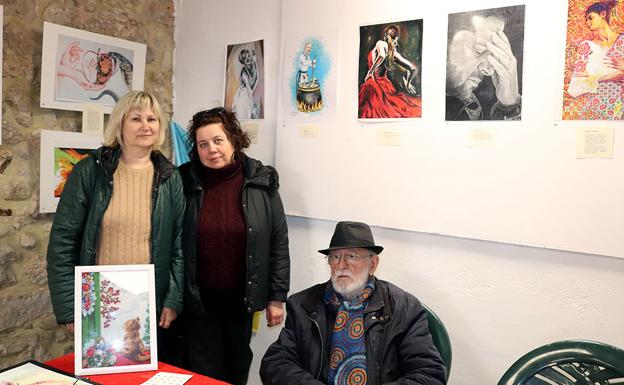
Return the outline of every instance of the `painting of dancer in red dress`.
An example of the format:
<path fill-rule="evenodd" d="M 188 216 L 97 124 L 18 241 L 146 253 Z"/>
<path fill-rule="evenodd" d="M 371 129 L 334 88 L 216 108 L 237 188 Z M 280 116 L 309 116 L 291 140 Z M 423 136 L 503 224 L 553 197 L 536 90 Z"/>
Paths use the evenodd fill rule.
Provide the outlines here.
<path fill-rule="evenodd" d="M 418 118 L 422 116 L 421 103 L 421 72 L 423 19 L 365 26 L 360 27 L 359 76 L 359 98 L 358 118 L 363 119 L 396 118 Z"/>

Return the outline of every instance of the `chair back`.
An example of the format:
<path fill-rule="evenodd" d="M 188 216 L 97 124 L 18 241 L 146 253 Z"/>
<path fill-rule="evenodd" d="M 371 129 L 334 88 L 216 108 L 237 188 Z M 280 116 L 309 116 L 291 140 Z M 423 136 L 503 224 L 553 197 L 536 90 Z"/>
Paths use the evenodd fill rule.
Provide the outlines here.
<path fill-rule="evenodd" d="M 452 359 L 452 349 L 450 339 L 447 330 L 439 317 L 427 306 L 425 304 L 421 303 L 427 313 L 429 330 L 431 335 L 432 335 L 433 341 L 440 354 L 446 369 L 446 378 L 448 379 L 450 374 Z"/>
<path fill-rule="evenodd" d="M 536 385 L 540 384 L 573 385 L 585 385 L 604 384 L 624 382 L 624 351 L 616 347 L 598 342 L 582 340 L 566 340 L 545 345 L 535 349 L 518 359 L 504 374 L 497 385 Z"/>

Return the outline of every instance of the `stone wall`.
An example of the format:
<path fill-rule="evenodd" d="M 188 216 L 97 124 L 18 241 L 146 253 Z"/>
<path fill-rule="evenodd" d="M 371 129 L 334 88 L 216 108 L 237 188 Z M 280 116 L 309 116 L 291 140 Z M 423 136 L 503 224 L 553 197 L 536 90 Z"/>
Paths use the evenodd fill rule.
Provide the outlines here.
<path fill-rule="evenodd" d="M 4 7 L 2 137 L 0 148 L 0 368 L 28 359 L 44 361 L 73 350 L 73 337 L 61 326 L 57 325 L 52 313 L 47 284 L 45 256 L 53 214 L 38 214 L 40 129 L 72 131 L 81 131 L 81 113 L 39 108 L 40 80 L 43 22 L 45 21 L 147 44 L 147 60 L 144 89 L 157 95 L 168 118 L 171 114 L 174 37 L 174 6 L 172 0 L 0 0 Z M 168 140 L 164 152 L 169 155 Z"/>

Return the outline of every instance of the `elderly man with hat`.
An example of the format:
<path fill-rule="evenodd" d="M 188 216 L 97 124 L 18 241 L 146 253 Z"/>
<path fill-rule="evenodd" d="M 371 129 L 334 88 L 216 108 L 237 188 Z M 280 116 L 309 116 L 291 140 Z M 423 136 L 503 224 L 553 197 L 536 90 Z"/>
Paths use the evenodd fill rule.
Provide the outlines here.
<path fill-rule="evenodd" d="M 331 272 L 331 278 L 328 282 L 319 284 L 291 296 L 287 302 L 287 318 L 278 340 L 271 345 L 263 358 L 260 373 L 263 384 L 278 385 L 296 384 L 379 385 L 387 383 L 440 385 L 446 383 L 444 365 L 429 333 L 426 312 L 418 300 L 413 296 L 388 282 L 377 279 L 374 274 L 379 262 L 379 255 L 384 248 L 375 244 L 369 225 L 357 222 L 339 222 L 332 237 L 329 248 L 318 251 L 326 255 Z"/>

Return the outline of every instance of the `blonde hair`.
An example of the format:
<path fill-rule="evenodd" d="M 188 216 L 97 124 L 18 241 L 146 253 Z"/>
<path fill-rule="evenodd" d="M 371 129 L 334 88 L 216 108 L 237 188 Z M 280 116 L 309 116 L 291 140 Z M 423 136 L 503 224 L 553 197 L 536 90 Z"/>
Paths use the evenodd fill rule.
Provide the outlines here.
<path fill-rule="evenodd" d="M 113 109 L 106 127 L 104 135 L 104 145 L 108 147 L 115 147 L 118 145 L 124 146 L 122 134 L 122 129 L 124 120 L 128 113 L 135 110 L 143 111 L 147 109 L 151 109 L 156 117 L 159 121 L 159 135 L 154 145 L 154 149 L 158 149 L 164 142 L 166 134 L 166 122 L 164 118 L 159 104 L 156 98 L 150 93 L 143 91 L 131 91 L 122 97 Z"/>

